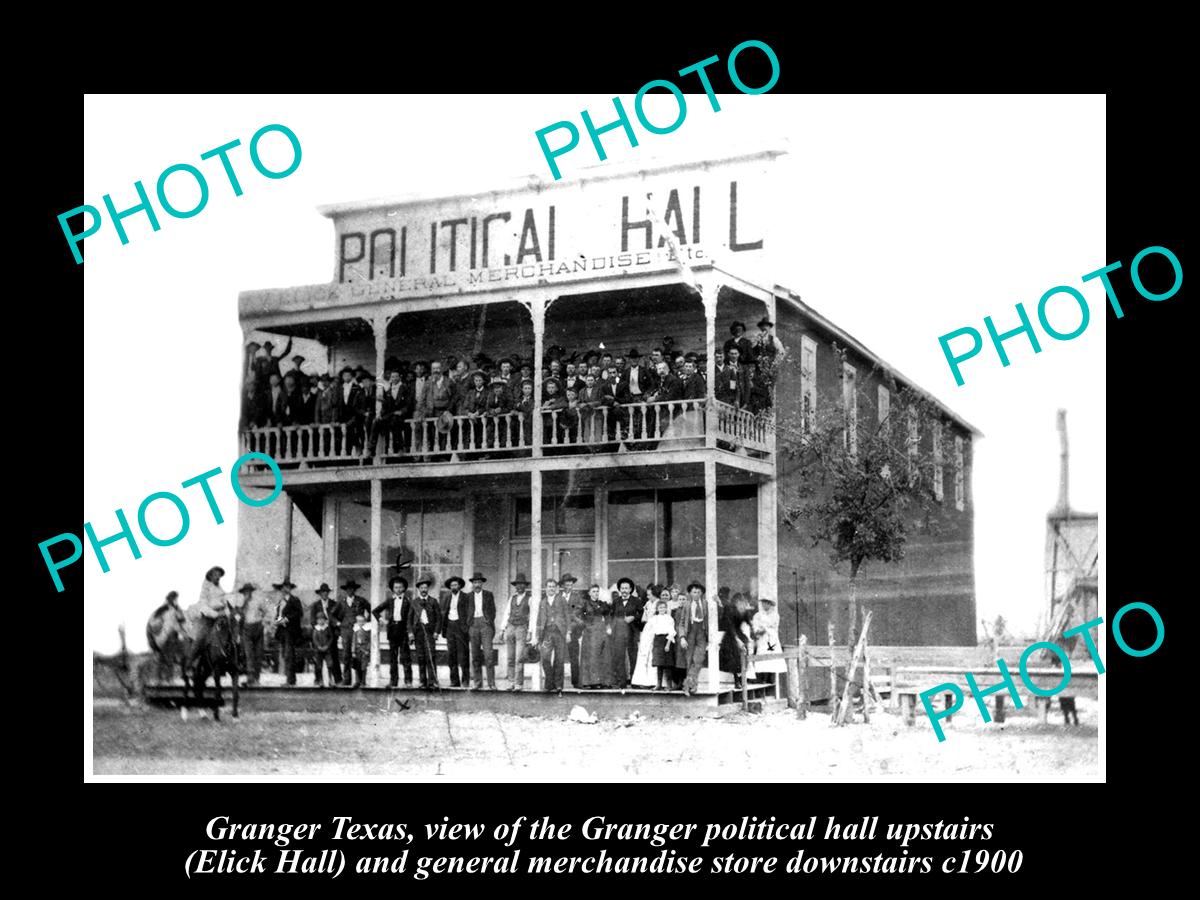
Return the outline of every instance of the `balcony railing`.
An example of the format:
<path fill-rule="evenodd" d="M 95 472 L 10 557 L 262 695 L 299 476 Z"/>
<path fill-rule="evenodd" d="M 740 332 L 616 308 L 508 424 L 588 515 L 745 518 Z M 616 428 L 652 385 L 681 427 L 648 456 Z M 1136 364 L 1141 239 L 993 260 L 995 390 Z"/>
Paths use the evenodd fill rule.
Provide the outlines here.
<path fill-rule="evenodd" d="M 382 421 L 369 426 L 350 423 L 255 427 L 241 432 L 242 452 L 268 453 L 280 466 L 306 467 L 364 464 L 393 464 L 529 457 L 533 452 L 532 415 L 510 412 L 496 415 L 447 415 L 394 422 Z M 707 415 L 715 415 L 715 438 L 719 447 L 758 454 L 771 453 L 775 418 L 770 413 L 756 414 L 713 400 L 711 414 L 706 400 L 699 400 L 628 404 L 590 409 L 542 411 L 542 454 L 548 456 L 645 451 L 705 446 Z"/>

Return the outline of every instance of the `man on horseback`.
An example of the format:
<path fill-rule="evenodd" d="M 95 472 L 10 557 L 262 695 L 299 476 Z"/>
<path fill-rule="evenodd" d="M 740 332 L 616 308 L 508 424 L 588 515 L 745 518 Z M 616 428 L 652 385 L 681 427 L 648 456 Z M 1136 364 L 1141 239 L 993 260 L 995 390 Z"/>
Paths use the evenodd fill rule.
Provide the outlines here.
<path fill-rule="evenodd" d="M 195 655 L 196 648 L 206 644 L 214 621 L 219 617 L 227 614 L 228 606 L 226 595 L 219 583 L 221 578 L 225 576 L 225 570 L 217 565 L 206 572 L 199 599 L 187 612 L 193 641 L 193 651 L 191 656 Z"/>
<path fill-rule="evenodd" d="M 199 600 L 188 609 L 187 614 L 191 622 L 192 644 L 184 664 L 185 684 L 190 672 L 197 701 L 202 698 L 204 682 L 209 674 L 213 674 L 218 707 L 221 701 L 221 677 L 225 672 L 231 675 L 233 690 L 233 716 L 238 716 L 238 652 L 241 639 L 241 609 L 243 598 L 237 594 L 227 595 L 218 584 L 226 571 L 216 565 L 206 573 Z M 219 717 L 219 709 L 215 709 L 213 717 Z"/>

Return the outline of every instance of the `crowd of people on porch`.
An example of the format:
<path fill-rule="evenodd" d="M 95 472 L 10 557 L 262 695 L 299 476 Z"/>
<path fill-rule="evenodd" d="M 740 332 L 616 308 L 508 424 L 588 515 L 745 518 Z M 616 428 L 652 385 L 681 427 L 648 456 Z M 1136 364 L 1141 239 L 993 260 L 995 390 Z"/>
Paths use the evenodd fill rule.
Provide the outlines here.
<path fill-rule="evenodd" d="M 278 354 L 273 342 L 247 344 L 241 418 L 242 429 L 298 425 L 345 425 L 351 451 L 372 455 L 384 437 L 391 447 L 410 448 L 414 438 L 411 422 L 466 417 L 475 420 L 469 436 L 474 447 L 529 446 L 533 412 L 540 407 L 554 432 L 553 443 L 577 442 L 582 434 L 611 442 L 618 432 L 640 436 L 655 434 L 651 413 L 629 416 L 629 407 L 645 403 L 703 400 L 707 397 L 706 354 L 679 349 L 668 335 L 644 355 L 635 347 L 623 353 L 604 347 L 570 351 L 558 345 L 547 348 L 542 374 L 543 394 L 540 404 L 534 395 L 533 359 L 511 356 L 495 360 L 481 352 L 468 359 L 454 355 L 411 361 L 388 357 L 380 380 L 363 366 L 316 374 L 306 370 L 306 358 L 295 354 L 285 372 L 291 338 Z M 715 399 L 755 414 L 771 409 L 776 374 L 786 352 L 769 317 L 762 318 L 752 339 L 741 321 L 731 323 L 729 339 L 715 349 Z M 496 419 L 516 412 L 523 424 L 501 428 Z"/>
<path fill-rule="evenodd" d="M 364 586 L 351 579 L 340 586 L 340 597 L 324 582 L 315 589 L 317 598 L 306 611 L 287 577 L 267 592 L 248 582 L 229 594 L 219 586 L 225 570 L 215 566 L 206 573 L 198 601 L 183 609 L 174 590 L 150 617 L 145 634 L 152 650 L 165 657 L 170 641 L 203 642 L 215 618 L 234 615 L 240 620 L 243 656 L 239 669 L 248 685 L 258 684 L 270 648 L 286 685 L 295 685 L 302 658 L 308 661 L 315 686 L 366 686 L 375 630 L 386 636 L 388 685 L 432 689 L 446 687 L 496 691 L 496 644 L 506 649 L 508 691 L 526 690 L 528 662 L 541 666 L 542 690 L 562 693 L 567 671 L 572 689 L 640 689 L 696 693 L 701 669 L 707 667 L 711 621 L 715 618 L 720 639 L 719 666 L 740 686 L 742 680 L 772 683 L 784 667 L 776 602 L 719 589 L 713 599 L 703 583 L 637 585 L 627 576 L 606 587 L 592 582 L 585 590 L 571 573 L 547 579 L 533 618 L 531 584 L 523 572 L 512 578 L 501 631 L 495 629 L 499 608 L 483 574 L 452 576 L 438 586 L 430 573 L 416 576 L 413 591 L 402 573 L 391 576 L 386 598 L 374 607 L 360 594 Z M 446 665 L 438 660 L 439 637 L 445 643 Z M 447 682 L 438 672 L 447 668 Z"/>

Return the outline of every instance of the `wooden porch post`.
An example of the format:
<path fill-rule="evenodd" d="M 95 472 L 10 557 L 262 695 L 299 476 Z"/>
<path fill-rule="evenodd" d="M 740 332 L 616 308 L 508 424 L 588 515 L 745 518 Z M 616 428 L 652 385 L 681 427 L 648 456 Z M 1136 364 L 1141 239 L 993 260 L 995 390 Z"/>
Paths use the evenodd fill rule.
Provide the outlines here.
<path fill-rule="evenodd" d="M 542 570 L 542 472 L 535 468 L 531 473 L 531 576 L 530 629 L 531 639 L 536 646 L 540 636 L 537 632 L 537 622 L 544 582 L 544 574 Z M 540 661 L 533 674 L 532 689 L 539 692 L 543 688 L 542 669 Z M 540 421 L 540 413 L 535 413 L 535 422 Z M 541 444 L 535 444 L 535 453 L 537 448 Z"/>
<path fill-rule="evenodd" d="M 542 373 L 544 354 L 544 333 L 545 315 L 547 303 L 543 297 L 536 297 L 528 302 L 532 320 L 534 336 L 534 353 L 533 370 L 535 409 L 533 416 L 531 436 L 533 444 L 532 457 L 542 457 L 542 442 L 543 421 L 540 413 L 543 386 Z M 536 590 L 540 590 L 542 585 L 534 585 L 536 597 Z"/>
<path fill-rule="evenodd" d="M 372 322 L 375 344 L 375 421 L 379 422 L 382 415 L 382 399 L 383 371 L 385 364 L 387 341 L 387 328 L 390 317 L 384 314 L 378 314 Z M 373 457 L 378 454 L 378 447 L 376 442 L 371 442 L 371 434 L 364 434 L 364 442 L 370 442 L 369 455 Z"/>
<path fill-rule="evenodd" d="M 592 577 L 601 585 L 602 595 L 607 586 L 606 557 L 606 545 L 604 533 L 606 516 L 605 511 L 605 505 L 607 490 L 603 487 L 595 487 L 594 492 L 594 527 L 593 568 Z"/>
<path fill-rule="evenodd" d="M 715 379 L 716 375 L 715 360 L 716 338 L 715 325 L 719 285 L 706 279 L 701 284 L 705 317 L 706 355 L 705 447 L 716 448 L 717 420 L 715 397 Z"/>
<path fill-rule="evenodd" d="M 369 600 L 372 610 L 382 601 L 383 584 L 382 580 L 382 480 L 377 478 L 370 481 L 370 575 Z M 378 623 L 372 614 L 370 663 L 367 675 L 367 685 L 372 688 L 379 685 L 379 659 L 380 655 Z"/>
<path fill-rule="evenodd" d="M 714 693 L 718 692 L 720 684 L 719 655 L 720 632 L 718 626 L 719 611 L 716 600 L 718 596 L 716 476 L 716 459 L 706 458 L 704 464 L 705 486 L 705 578 L 707 607 L 710 613 L 708 620 L 708 652 L 707 656 L 708 690 Z"/>
<path fill-rule="evenodd" d="M 776 609 L 780 608 L 778 593 L 777 500 L 778 481 L 772 476 L 761 480 L 758 485 L 758 527 L 757 542 L 758 564 L 758 595 L 776 601 Z"/>

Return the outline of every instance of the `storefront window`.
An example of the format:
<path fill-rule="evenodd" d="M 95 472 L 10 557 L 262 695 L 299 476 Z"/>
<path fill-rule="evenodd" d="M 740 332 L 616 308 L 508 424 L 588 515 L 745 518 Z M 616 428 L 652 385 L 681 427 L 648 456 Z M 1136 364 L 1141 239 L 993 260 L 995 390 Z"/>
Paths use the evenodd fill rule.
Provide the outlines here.
<path fill-rule="evenodd" d="M 682 589 L 692 580 L 705 581 L 705 522 L 703 489 L 690 488 L 658 491 L 612 492 L 608 498 L 608 539 L 609 571 L 613 581 L 622 576 L 631 577 L 641 586 L 651 583 L 665 584 L 678 583 Z M 721 488 L 717 492 L 718 552 L 719 586 L 729 587 L 731 593 L 757 591 L 757 487 L 750 485 Z"/>
<path fill-rule="evenodd" d="M 420 571 L 429 571 L 440 585 L 449 575 L 462 573 L 463 516 L 461 500 L 442 501 L 385 501 L 381 510 L 382 550 L 380 582 L 385 587 L 398 559 L 413 562 L 407 578 L 411 583 Z M 337 563 L 338 587 L 351 578 L 363 585 L 362 595 L 366 597 L 370 582 L 370 504 L 362 500 L 342 500 L 338 502 Z"/>

